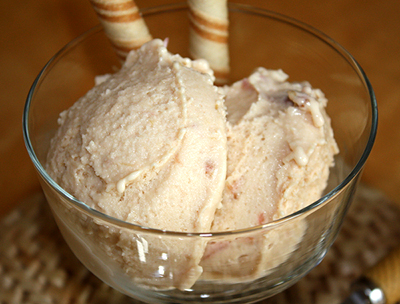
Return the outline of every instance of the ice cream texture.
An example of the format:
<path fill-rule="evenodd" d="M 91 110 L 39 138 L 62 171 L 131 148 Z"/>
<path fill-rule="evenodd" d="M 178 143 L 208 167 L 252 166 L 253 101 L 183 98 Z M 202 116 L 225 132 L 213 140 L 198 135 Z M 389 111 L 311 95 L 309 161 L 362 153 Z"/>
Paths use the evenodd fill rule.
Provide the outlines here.
<path fill-rule="evenodd" d="M 89 206 L 110 216 L 142 226 L 180 232 L 214 232 L 240 229 L 260 225 L 293 213 L 318 199 L 326 186 L 330 168 L 334 163 L 334 156 L 338 151 L 326 110 L 327 100 L 322 92 L 306 82 L 290 83 L 284 71 L 259 68 L 250 76 L 229 86 L 215 87 L 213 73 L 205 60 L 191 60 L 169 53 L 163 40 L 155 39 L 129 54 L 122 68 L 114 74 L 98 77 L 96 85 L 70 108 L 59 115 L 59 127 L 51 143 L 45 168 L 49 175 L 66 191 Z M 175 248 L 172 255 L 176 264 L 172 282 L 160 279 L 153 287 L 186 289 L 191 287 L 201 275 L 203 279 L 225 278 L 240 281 L 240 270 L 230 266 L 221 273 L 221 264 L 228 259 L 234 261 L 246 256 L 253 272 L 247 274 L 248 279 L 256 278 L 285 260 L 301 239 L 305 226 L 298 223 L 293 232 L 283 228 L 282 234 L 292 234 L 291 245 L 279 242 L 278 230 L 266 237 L 207 243 L 201 240 L 188 245 L 170 241 L 170 246 Z M 116 241 L 109 237 L 109 242 L 117 242 L 126 271 L 142 283 L 151 285 L 151 271 L 141 264 L 133 238 L 121 233 Z M 154 239 L 154 244 L 166 247 L 166 243 Z M 161 249 L 153 255 L 156 265 L 156 255 L 163 254 Z"/>
<path fill-rule="evenodd" d="M 325 111 L 327 100 L 320 90 L 312 88 L 308 82 L 296 83 L 287 82 L 288 76 L 281 70 L 268 70 L 259 67 L 251 76 L 225 88 L 225 102 L 227 109 L 227 177 L 220 208 L 216 212 L 211 231 L 222 231 L 247 228 L 267 223 L 284 217 L 316 201 L 321 195 L 327 184 L 329 168 L 334 162 L 334 156 L 338 151 L 329 119 Z M 203 277 L 208 280 L 221 279 L 233 282 L 253 280 L 267 274 L 270 270 L 284 262 L 295 250 L 307 228 L 306 222 L 299 220 L 279 226 L 272 230 L 254 234 L 250 237 L 240 237 L 220 242 L 209 242 L 201 263 L 204 270 Z"/>
<path fill-rule="evenodd" d="M 215 210 L 220 203 L 226 172 L 226 136 L 223 97 L 212 83 L 212 72 L 203 60 L 193 61 L 168 53 L 161 40 L 154 40 L 129 56 L 121 70 L 115 74 L 101 77 L 98 84 L 68 110 L 62 113 L 59 120 L 60 128 L 52 142 L 47 164 L 47 171 L 65 190 L 90 206 L 113 217 L 144 226 L 177 231 L 205 231 L 210 230 Z"/>
<path fill-rule="evenodd" d="M 312 88 L 309 83 L 287 83 L 288 76 L 282 70 L 274 71 L 258 68 L 251 76 L 226 88 L 227 126 L 227 174 L 225 188 L 222 199 L 222 206 L 215 215 L 212 230 L 217 231 L 245 228 L 263 224 L 290 214 L 317 200 L 326 186 L 329 174 L 329 167 L 333 165 L 333 157 L 338 151 L 329 119 L 325 111 L 327 100 L 320 90 Z"/>

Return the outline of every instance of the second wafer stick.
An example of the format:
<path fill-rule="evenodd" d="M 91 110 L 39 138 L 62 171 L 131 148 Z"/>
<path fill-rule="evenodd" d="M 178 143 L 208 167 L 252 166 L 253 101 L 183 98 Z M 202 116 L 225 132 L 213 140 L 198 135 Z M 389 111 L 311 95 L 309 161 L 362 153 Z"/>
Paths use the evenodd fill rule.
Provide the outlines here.
<path fill-rule="evenodd" d="M 226 0 L 188 0 L 189 7 L 190 29 L 190 54 L 195 59 L 202 58 L 207 60 L 214 71 L 217 83 L 221 84 L 227 82 L 229 71 L 228 27 L 228 9 Z"/>

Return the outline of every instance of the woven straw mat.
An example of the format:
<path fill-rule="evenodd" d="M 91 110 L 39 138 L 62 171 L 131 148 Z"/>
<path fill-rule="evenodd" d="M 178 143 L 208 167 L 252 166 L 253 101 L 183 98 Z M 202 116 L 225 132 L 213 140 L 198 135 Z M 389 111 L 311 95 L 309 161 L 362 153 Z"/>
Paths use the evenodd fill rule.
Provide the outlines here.
<path fill-rule="evenodd" d="M 140 302 L 128 298 L 104 284 L 87 270 L 75 257 L 64 241 L 54 221 L 42 194 L 38 194 L 21 204 L 0 221 L 0 304 L 28 303 L 47 304 L 110 303 L 121 304 Z M 374 264 L 400 242 L 400 209 L 379 193 L 364 186 L 360 186 L 355 199 L 346 217 L 340 234 L 322 262 L 296 284 L 284 292 L 262 302 L 263 304 L 308 303 L 332 304 L 341 302 L 349 292 L 350 283 L 369 267 Z"/>

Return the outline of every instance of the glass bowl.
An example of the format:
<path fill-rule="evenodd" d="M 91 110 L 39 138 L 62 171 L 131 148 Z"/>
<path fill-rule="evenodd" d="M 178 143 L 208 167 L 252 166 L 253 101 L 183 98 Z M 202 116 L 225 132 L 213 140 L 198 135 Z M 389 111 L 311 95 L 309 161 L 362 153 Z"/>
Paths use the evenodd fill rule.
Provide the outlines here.
<path fill-rule="evenodd" d="M 189 303 L 201 302 L 224 303 L 251 303 L 278 293 L 295 283 L 321 261 L 337 235 L 349 206 L 365 163 L 373 145 L 377 126 L 377 105 L 372 88 L 364 73 L 353 57 L 334 41 L 314 28 L 276 13 L 238 4 L 229 4 L 230 36 L 229 41 L 232 82 L 247 76 L 258 66 L 286 71 L 292 81 L 307 81 L 324 92 L 329 101 L 327 111 L 330 116 L 340 152 L 335 159 L 336 165 L 331 169 L 328 186 L 323 197 L 301 210 L 283 218 L 260 226 L 234 231 L 215 233 L 184 233 L 152 229 L 115 219 L 90 208 L 59 187 L 44 170 L 49 141 L 56 131 L 58 114 L 69 107 L 93 86 L 95 76 L 114 72 L 121 66 L 101 27 L 97 26 L 71 42 L 52 58 L 37 77 L 28 95 L 23 117 L 23 129 L 27 150 L 36 168 L 45 194 L 59 228 L 74 253 L 87 268 L 107 284 L 127 295 L 148 303 Z M 163 39 L 169 37 L 169 51 L 188 57 L 189 25 L 186 3 L 142 10 L 142 14 L 153 36 Z M 194 280 L 189 266 L 192 254 L 203 256 L 201 261 L 202 275 Z M 188 279 L 184 282 L 178 281 L 182 274 Z"/>

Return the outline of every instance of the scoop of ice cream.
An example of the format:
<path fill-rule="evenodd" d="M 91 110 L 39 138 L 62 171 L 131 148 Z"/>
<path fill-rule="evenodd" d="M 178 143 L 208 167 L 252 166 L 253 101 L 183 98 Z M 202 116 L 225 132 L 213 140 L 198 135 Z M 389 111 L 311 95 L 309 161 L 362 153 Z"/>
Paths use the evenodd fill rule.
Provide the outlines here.
<path fill-rule="evenodd" d="M 334 163 L 334 156 L 338 151 L 329 119 L 325 111 L 327 100 L 320 90 L 312 88 L 309 83 L 291 83 L 287 81 L 288 76 L 280 70 L 276 71 L 259 68 L 250 77 L 225 88 L 226 92 L 228 153 L 226 185 L 222 200 L 221 208 L 216 211 L 212 231 L 243 229 L 267 223 L 286 216 L 305 207 L 320 198 L 326 186 L 330 168 Z M 222 242 L 213 242 L 208 245 L 201 264 L 204 269 L 203 278 L 208 279 L 220 279 L 237 281 L 252 280 L 266 274 L 269 270 L 285 261 L 295 250 L 307 227 L 305 221 L 295 220 L 271 231 L 263 230 Z M 241 270 L 245 263 L 249 271 L 245 273 Z"/>
<path fill-rule="evenodd" d="M 60 127 L 51 143 L 47 161 L 46 170 L 55 181 L 68 192 L 88 205 L 111 216 L 148 227 L 180 231 L 209 231 L 215 210 L 220 201 L 223 190 L 226 170 L 226 149 L 225 114 L 221 95 L 213 84 L 212 72 L 204 60 L 191 61 L 169 53 L 161 40 L 153 40 L 130 54 L 121 70 L 114 74 L 101 77 L 99 83 L 69 109 L 62 113 L 59 120 Z"/>
<path fill-rule="evenodd" d="M 212 229 L 216 231 L 246 228 L 269 222 L 290 214 L 317 200 L 326 186 L 330 167 L 332 166 L 337 149 L 329 119 L 325 111 L 327 101 L 322 92 L 311 87 L 309 83 L 291 83 L 287 81 L 288 76 L 281 71 L 274 71 L 260 68 L 248 78 L 226 88 L 226 101 L 228 125 L 227 130 L 228 146 L 227 179 L 221 207 L 216 213 Z"/>
<path fill-rule="evenodd" d="M 115 74 L 98 77 L 97 85 L 71 107 L 60 115 L 58 131 L 51 142 L 46 167 L 48 174 L 66 191 L 96 210 L 125 221 L 148 227 L 185 232 L 209 231 L 224 188 L 226 173 L 226 122 L 223 97 L 213 83 L 213 75 L 206 61 L 200 60 L 192 61 L 169 53 L 161 40 L 154 40 L 145 44 L 137 51 L 131 52 L 122 68 Z M 93 235 L 94 243 L 113 258 L 136 283 L 159 288 L 190 288 L 202 273 L 202 268 L 198 265 L 205 249 L 205 242 L 198 239 L 182 243 L 177 237 L 159 239 L 157 235 L 143 236 L 140 232 L 110 228 L 77 222 L 76 226 L 84 233 Z M 160 261 L 165 261 L 161 274 L 159 266 Z"/>

